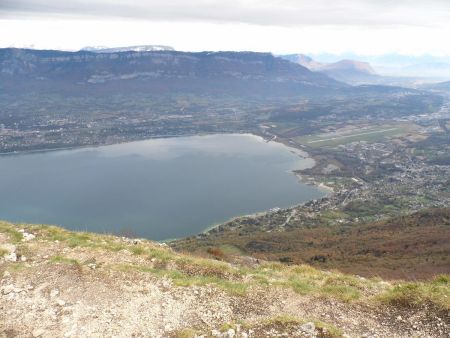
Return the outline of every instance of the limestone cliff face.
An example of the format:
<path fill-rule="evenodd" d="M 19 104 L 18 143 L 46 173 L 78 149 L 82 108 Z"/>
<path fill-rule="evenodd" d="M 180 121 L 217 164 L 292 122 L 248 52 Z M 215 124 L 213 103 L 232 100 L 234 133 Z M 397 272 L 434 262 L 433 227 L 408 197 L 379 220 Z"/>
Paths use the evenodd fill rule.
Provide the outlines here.
<path fill-rule="evenodd" d="M 300 94 L 304 91 L 344 88 L 344 84 L 338 82 L 322 74 L 315 73 L 300 65 L 292 63 L 267 53 L 239 52 L 213 52 L 190 53 L 171 51 L 157 51 L 94 52 L 85 51 L 73 52 L 15 49 L 0 49 L 0 83 L 6 90 L 10 87 L 38 90 L 42 90 L 46 87 L 57 89 L 69 88 L 73 91 L 80 90 L 86 86 L 91 90 L 111 90 L 119 85 L 124 92 L 130 89 L 148 90 L 154 92 L 163 92 L 169 89 L 197 93 L 216 91 L 231 94 L 259 93 L 265 95 L 276 95 L 280 93 L 293 93 Z"/>

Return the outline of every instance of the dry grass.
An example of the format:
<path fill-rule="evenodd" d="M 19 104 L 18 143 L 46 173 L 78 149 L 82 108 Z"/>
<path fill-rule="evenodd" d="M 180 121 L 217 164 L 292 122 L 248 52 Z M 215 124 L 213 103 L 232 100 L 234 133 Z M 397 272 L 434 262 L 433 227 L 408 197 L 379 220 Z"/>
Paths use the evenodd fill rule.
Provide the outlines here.
<path fill-rule="evenodd" d="M 22 234 L 18 231 L 18 228 L 14 227 L 12 227 L 10 223 L 0 221 L 0 233 L 3 233 L 7 235 L 12 243 L 20 243 L 23 238 Z"/>
<path fill-rule="evenodd" d="M 62 247 L 73 248 L 80 247 L 94 254 L 97 249 L 106 252 L 126 251 L 135 259 L 133 263 L 123 261 L 107 265 L 113 269 L 138 273 L 148 273 L 158 277 L 170 278 L 176 286 L 213 285 L 234 295 L 245 295 L 252 287 L 265 288 L 287 288 L 301 294 L 347 302 L 362 302 L 374 304 L 373 300 L 395 306 L 417 307 L 426 304 L 431 304 L 439 309 L 449 310 L 450 288 L 449 277 L 444 275 L 428 282 L 395 283 L 390 284 L 376 278 L 368 279 L 333 271 L 323 271 L 307 265 L 287 265 L 275 262 L 269 262 L 253 267 L 232 264 L 222 261 L 182 254 L 150 241 L 138 241 L 136 245 L 131 241 L 112 236 L 70 231 L 56 227 L 41 225 L 14 224 L 4 222 L 0 224 L 0 231 L 11 237 L 13 241 L 17 241 L 21 235 L 18 229 L 23 229 L 36 235 L 36 239 L 22 244 L 23 250 L 29 250 L 27 244 L 39 242 L 48 243 L 58 241 Z M 81 269 L 82 263 L 72 257 L 57 255 L 50 259 L 50 263 L 78 265 Z"/>
<path fill-rule="evenodd" d="M 210 248 L 220 248 L 231 243 L 242 250 L 243 254 L 270 261 L 282 261 L 292 264 L 309 264 L 321 269 L 338 269 L 343 272 L 368 277 L 380 276 L 385 279 L 400 280 L 427 279 L 439 274 L 450 274 L 450 256 L 447 251 L 450 240 L 450 208 L 428 210 L 409 215 L 372 223 L 359 225 L 319 226 L 309 227 L 301 225 L 283 230 L 268 232 L 257 227 L 245 233 L 242 229 L 225 228 L 219 233 L 212 233 L 200 240 L 193 237 L 175 242 L 170 244 L 177 250 L 200 254 Z M 339 219 L 344 217 L 335 213 L 328 213 L 322 216 Z M 246 225 L 246 229 L 251 227 Z"/>
<path fill-rule="evenodd" d="M 415 308 L 423 306 L 424 304 L 433 306 L 437 308 L 437 310 L 444 311 L 450 311 L 450 277 L 447 275 L 441 275 L 432 280 L 427 282 L 407 283 L 397 285 L 379 296 L 378 299 L 385 303 L 396 306 Z"/>

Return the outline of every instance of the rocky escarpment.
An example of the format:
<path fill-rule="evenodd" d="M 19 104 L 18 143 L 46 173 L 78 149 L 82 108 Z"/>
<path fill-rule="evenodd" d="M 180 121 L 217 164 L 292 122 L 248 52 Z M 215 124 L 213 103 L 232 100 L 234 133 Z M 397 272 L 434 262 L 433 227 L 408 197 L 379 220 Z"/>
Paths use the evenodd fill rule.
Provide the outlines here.
<path fill-rule="evenodd" d="M 73 52 L 19 49 L 0 49 L 0 78 L 2 89 L 8 91 L 24 89 L 42 92 L 60 92 L 68 89 L 72 94 L 83 93 L 87 89 L 102 94 L 116 90 L 120 85 L 120 92 L 137 90 L 150 94 L 167 92 L 168 86 L 173 91 L 202 94 L 213 93 L 224 95 L 228 94 L 239 95 L 265 95 L 274 96 L 299 95 L 319 90 L 330 91 L 347 86 L 321 74 L 313 73 L 304 67 L 276 57 L 268 53 L 242 52 L 208 52 L 194 53 L 171 51 L 141 51 L 95 52 L 83 51 Z"/>

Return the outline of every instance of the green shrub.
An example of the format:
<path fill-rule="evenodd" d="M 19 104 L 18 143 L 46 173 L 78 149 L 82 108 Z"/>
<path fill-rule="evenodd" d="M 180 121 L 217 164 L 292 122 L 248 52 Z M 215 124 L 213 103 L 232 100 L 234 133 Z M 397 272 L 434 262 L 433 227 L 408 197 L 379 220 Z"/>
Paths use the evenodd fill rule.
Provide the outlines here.
<path fill-rule="evenodd" d="M 378 299 L 391 305 L 413 308 L 422 306 L 426 304 L 430 304 L 441 310 L 450 310 L 450 278 L 447 274 L 436 277 L 433 281 L 400 284 L 379 296 Z"/>

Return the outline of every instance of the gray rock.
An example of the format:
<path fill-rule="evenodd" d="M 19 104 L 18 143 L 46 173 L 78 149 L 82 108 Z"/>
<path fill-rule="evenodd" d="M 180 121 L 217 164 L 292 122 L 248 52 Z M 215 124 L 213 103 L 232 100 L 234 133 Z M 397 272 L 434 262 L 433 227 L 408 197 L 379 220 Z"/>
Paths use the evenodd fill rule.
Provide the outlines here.
<path fill-rule="evenodd" d="M 313 322 L 309 322 L 304 324 L 299 327 L 299 330 L 305 333 L 311 334 L 315 334 L 315 329 L 316 331 L 315 324 Z"/>
<path fill-rule="evenodd" d="M 221 337 L 222 335 L 222 334 L 219 330 L 215 330 L 215 329 L 211 331 L 211 335 L 214 337 Z"/>
<path fill-rule="evenodd" d="M 36 338 L 37 337 L 38 337 L 42 336 L 45 332 L 45 330 L 40 328 L 36 329 L 32 331 L 32 336 Z"/>
<path fill-rule="evenodd" d="M 3 286 L 1 289 L 2 294 L 6 295 L 12 292 L 14 292 L 15 287 L 13 286 L 15 285 L 11 284 L 9 285 Z"/>
<path fill-rule="evenodd" d="M 12 244 L 2 244 L 4 245 L 0 245 L 0 249 L 7 251 L 7 255 L 6 253 L 4 256 L 5 261 L 10 262 L 16 262 L 17 260 L 17 256 L 15 252 L 16 250 L 16 246 Z"/>
<path fill-rule="evenodd" d="M 24 232 L 23 235 L 23 241 L 29 241 L 35 238 L 36 236 L 33 234 Z"/>
<path fill-rule="evenodd" d="M 228 329 L 227 333 L 227 337 L 230 338 L 234 338 L 236 334 L 234 329 Z"/>
<path fill-rule="evenodd" d="M 16 262 L 17 260 L 17 256 L 15 252 L 11 252 L 11 253 L 4 256 L 5 261 L 10 262 Z"/>

